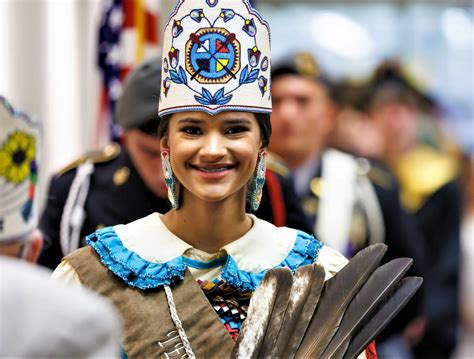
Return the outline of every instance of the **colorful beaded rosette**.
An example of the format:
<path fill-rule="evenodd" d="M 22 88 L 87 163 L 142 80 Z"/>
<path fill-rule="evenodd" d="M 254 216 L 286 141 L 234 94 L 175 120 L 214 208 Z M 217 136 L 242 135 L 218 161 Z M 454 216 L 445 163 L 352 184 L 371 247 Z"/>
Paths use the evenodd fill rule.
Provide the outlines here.
<path fill-rule="evenodd" d="M 160 116 L 183 111 L 204 111 L 213 115 L 223 111 L 241 111 L 265 113 L 271 113 L 270 78 L 270 42 L 268 25 L 247 1 L 225 0 L 199 1 L 180 1 L 170 18 L 165 31 L 162 73 L 162 89 L 160 97 L 159 112 Z"/>
<path fill-rule="evenodd" d="M 37 215 L 35 208 L 35 195 L 38 178 L 39 137 L 40 129 L 25 114 L 15 111 L 5 98 L 0 97 L 0 219 L 0 240 L 14 238 L 28 232 L 36 226 Z"/>

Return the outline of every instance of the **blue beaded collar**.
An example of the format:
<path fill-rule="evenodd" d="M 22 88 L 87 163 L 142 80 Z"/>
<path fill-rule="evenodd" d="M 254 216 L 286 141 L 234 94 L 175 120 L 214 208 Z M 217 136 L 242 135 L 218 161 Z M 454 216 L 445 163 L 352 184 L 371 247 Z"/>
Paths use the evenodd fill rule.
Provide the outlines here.
<path fill-rule="evenodd" d="M 147 261 L 134 252 L 126 248 L 116 233 L 113 227 L 105 227 L 86 237 L 86 241 L 98 254 L 102 263 L 131 287 L 136 287 L 143 290 L 155 288 L 165 285 L 169 285 L 179 280 L 183 280 L 187 266 L 184 257 L 180 256 L 163 263 L 156 263 Z M 297 231 L 295 243 L 285 259 L 274 268 L 287 267 L 294 272 L 299 267 L 314 262 L 323 246 L 315 237 L 301 231 Z M 230 285 L 243 291 L 254 291 L 263 278 L 267 270 L 254 273 L 238 269 L 238 265 L 231 255 L 228 255 L 220 276 Z"/>

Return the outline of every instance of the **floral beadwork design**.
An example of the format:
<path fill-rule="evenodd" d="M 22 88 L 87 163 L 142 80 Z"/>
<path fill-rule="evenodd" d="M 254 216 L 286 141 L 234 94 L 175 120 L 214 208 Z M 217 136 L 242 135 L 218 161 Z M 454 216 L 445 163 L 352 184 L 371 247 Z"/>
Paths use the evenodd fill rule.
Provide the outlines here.
<path fill-rule="evenodd" d="M 7 181 L 18 185 L 27 179 L 30 175 L 32 163 L 33 163 L 36 155 L 36 141 L 34 137 L 24 132 L 19 131 L 15 131 L 7 139 L 0 149 L 0 176 L 4 177 Z"/>
<path fill-rule="evenodd" d="M 168 55 L 164 62 L 164 76 L 162 92 L 166 98 L 172 87 L 178 85 L 185 86 L 194 93 L 194 98 L 199 105 L 226 105 L 232 100 L 233 92 L 244 86 L 252 84 L 258 87 L 262 96 L 269 95 L 267 84 L 269 76 L 261 74 L 269 69 L 268 57 L 262 55 L 257 43 L 257 31 L 256 20 L 252 16 L 240 14 L 233 9 L 221 8 L 217 17 L 211 19 L 203 8 L 193 8 L 178 18 L 173 19 L 170 29 L 171 33 L 171 44 L 166 51 Z M 218 0 L 212 1 L 206 0 L 207 6 L 215 7 L 219 4 Z M 237 35 L 228 29 L 237 27 L 243 30 Z M 193 28 L 191 33 L 185 31 L 196 23 L 201 26 L 197 29 Z M 242 43 L 253 43 L 248 47 L 242 48 Z M 208 85 L 222 85 L 222 87 L 212 88 Z M 238 36 L 245 37 L 244 41 L 239 41 Z M 186 44 L 179 49 L 177 43 Z M 184 55 L 184 59 L 179 58 Z"/>

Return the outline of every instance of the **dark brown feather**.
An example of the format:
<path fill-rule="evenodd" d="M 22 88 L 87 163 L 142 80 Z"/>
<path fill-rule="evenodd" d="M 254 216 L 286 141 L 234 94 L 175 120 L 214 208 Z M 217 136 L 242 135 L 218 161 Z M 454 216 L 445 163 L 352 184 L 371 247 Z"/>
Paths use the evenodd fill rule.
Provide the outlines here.
<path fill-rule="evenodd" d="M 350 303 L 345 312 L 340 325 L 336 333 L 327 347 L 323 352 L 322 357 L 328 358 L 332 357 L 339 358 L 345 353 L 352 335 L 354 335 L 361 323 L 365 321 L 377 307 L 379 303 L 383 300 L 397 283 L 401 280 L 413 263 L 413 260 L 409 258 L 398 258 L 376 269 Z"/>
<path fill-rule="evenodd" d="M 348 349 L 342 358 L 355 358 L 366 348 L 373 339 L 375 339 L 386 326 L 399 312 L 407 303 L 421 286 L 423 279 L 419 277 L 407 277 L 402 280 L 384 300 L 374 312 L 368 322 L 362 326 L 360 330 L 351 340 Z"/>
<path fill-rule="evenodd" d="M 378 266 L 382 258 L 386 251 L 386 245 L 379 243 L 366 248 L 357 253 L 343 269 L 339 271 L 336 275 L 325 283 L 317 308 L 302 342 L 296 354 L 296 357 L 320 357 L 322 353 L 334 335 L 341 321 L 343 315 L 350 302 L 371 274 Z"/>

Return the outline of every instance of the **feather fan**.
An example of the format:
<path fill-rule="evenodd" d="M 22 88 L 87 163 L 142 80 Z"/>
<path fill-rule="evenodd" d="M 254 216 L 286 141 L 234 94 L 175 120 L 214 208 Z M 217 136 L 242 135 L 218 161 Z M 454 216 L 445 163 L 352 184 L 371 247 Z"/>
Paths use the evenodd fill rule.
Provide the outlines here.
<path fill-rule="evenodd" d="M 332 278 L 326 282 L 315 313 L 312 319 L 302 342 L 296 354 L 296 357 L 305 358 L 310 357 L 319 358 L 339 327 L 342 317 L 346 309 L 350 302 L 371 274 L 378 266 L 387 249 L 386 245 L 379 243 L 366 248 L 357 253 L 345 267 L 341 270 Z"/>

